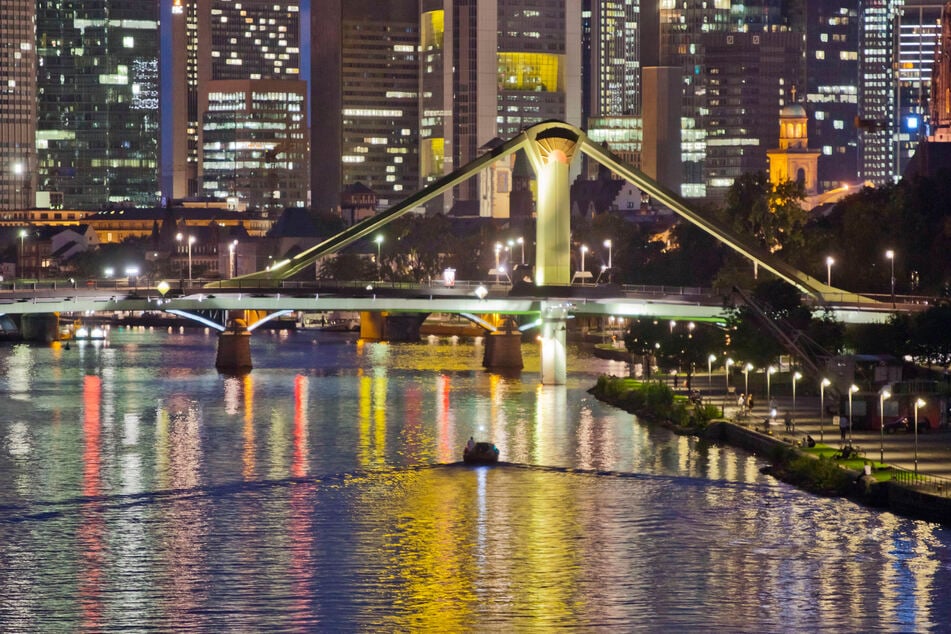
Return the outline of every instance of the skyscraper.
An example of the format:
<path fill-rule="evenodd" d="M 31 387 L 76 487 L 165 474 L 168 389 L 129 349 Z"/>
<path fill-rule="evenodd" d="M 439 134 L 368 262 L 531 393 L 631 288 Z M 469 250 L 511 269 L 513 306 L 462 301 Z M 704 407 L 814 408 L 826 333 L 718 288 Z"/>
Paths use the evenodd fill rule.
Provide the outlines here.
<path fill-rule="evenodd" d="M 479 148 L 496 137 L 506 139 L 516 135 L 525 126 L 548 119 L 561 119 L 576 125 L 581 125 L 581 0 L 422 0 L 421 67 L 421 174 L 425 184 L 477 157 Z M 477 200 L 478 189 L 474 179 L 458 188 L 456 194 L 460 200 Z"/>
<path fill-rule="evenodd" d="M 858 88 L 859 156 L 859 177 L 862 181 L 878 184 L 892 183 L 897 176 L 897 148 L 894 139 L 898 118 L 897 92 L 894 71 L 897 55 L 895 48 L 895 30 L 897 23 L 895 18 L 902 0 L 861 0 L 860 5 L 859 49 L 861 53 L 858 60 L 859 82 Z"/>
<path fill-rule="evenodd" d="M 64 206 L 96 209 L 108 204 L 151 204 L 156 198 L 158 107 L 158 8 L 155 2 L 136 0 L 100 0 L 72 3 L 49 0 L 37 0 L 36 35 L 38 61 L 37 88 L 37 139 L 39 190 L 62 194 Z"/>
<path fill-rule="evenodd" d="M 944 4 L 935 0 L 905 0 L 896 16 L 898 41 L 897 60 L 897 104 L 898 112 L 895 135 L 897 164 L 896 173 L 902 175 L 921 139 L 926 137 L 932 124 L 928 115 L 931 96 L 931 83 L 936 53 L 940 45 L 942 12 Z"/>
<path fill-rule="evenodd" d="M 299 0 L 287 0 L 281 3 L 263 0 L 161 0 L 162 30 L 162 128 L 161 187 L 164 196 L 178 198 L 211 192 L 222 193 L 229 187 L 241 183 L 245 189 L 229 191 L 227 198 L 240 208 L 264 205 L 268 208 L 303 205 L 299 192 L 306 187 L 307 167 L 295 159 L 294 139 L 265 138 L 259 133 L 252 149 L 247 139 L 220 146 L 221 112 L 209 114 L 211 92 L 222 93 L 215 81 L 288 81 L 288 86 L 275 88 L 272 82 L 263 91 L 292 95 L 299 94 L 301 25 Z M 234 168 L 231 180 L 223 181 L 219 169 L 223 153 L 230 154 Z M 252 85 L 248 85 L 247 100 L 237 99 L 232 105 L 270 102 L 270 97 L 254 98 Z M 246 127 L 259 129 L 265 125 L 252 113 L 247 113 Z M 249 191 L 247 187 L 261 187 L 274 182 L 284 183 L 285 187 L 268 191 Z M 217 166 L 207 176 L 203 167 L 206 155 Z M 213 127 L 215 140 L 205 144 L 206 124 Z M 271 108 L 265 118 L 275 115 Z M 238 161 L 239 154 L 249 160 Z M 244 120 L 244 114 L 234 114 Z"/>
<path fill-rule="evenodd" d="M 333 210 L 339 208 L 343 189 L 360 183 L 377 193 L 381 207 L 399 202 L 418 187 L 419 177 L 418 143 L 419 107 L 419 26 L 416 0 L 390 0 L 382 3 L 375 0 L 311 0 L 312 72 L 311 183 L 314 209 Z"/>
<path fill-rule="evenodd" d="M 855 123 L 858 112 L 858 58 L 859 8 L 853 0 L 807 0 L 806 51 L 806 102 L 812 113 L 813 133 L 809 136 L 821 153 L 818 165 L 820 190 L 831 190 L 846 184 L 855 184 L 858 179 L 858 133 Z"/>
<path fill-rule="evenodd" d="M 705 53 L 705 114 L 702 119 L 706 137 L 706 153 L 703 172 L 707 198 L 722 199 L 735 180 L 746 173 L 761 171 L 766 168 L 767 149 L 776 146 L 776 116 L 783 105 L 797 100 L 797 88 L 805 83 L 802 34 L 789 30 L 754 30 L 750 32 L 709 33 L 700 37 Z"/>
<path fill-rule="evenodd" d="M 8 0 L 3 6 L 3 18 L 0 22 L 0 209 L 26 209 L 34 206 L 36 158 L 35 146 L 36 112 L 35 0 Z"/>

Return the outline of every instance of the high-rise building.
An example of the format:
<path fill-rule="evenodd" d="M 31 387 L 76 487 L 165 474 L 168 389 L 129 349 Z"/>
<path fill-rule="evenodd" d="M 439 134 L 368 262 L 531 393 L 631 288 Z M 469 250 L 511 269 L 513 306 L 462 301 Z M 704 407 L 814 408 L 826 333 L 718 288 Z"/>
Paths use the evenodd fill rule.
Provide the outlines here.
<path fill-rule="evenodd" d="M 212 83 L 218 81 L 287 81 L 288 85 L 267 89 L 278 94 L 295 95 L 299 93 L 301 25 L 299 0 L 279 2 L 260 0 L 161 0 L 162 32 L 162 57 L 161 70 L 162 130 L 161 185 L 163 197 L 178 198 L 226 190 L 219 177 L 219 114 L 209 114 L 211 92 L 221 93 Z M 285 143 L 272 139 L 262 143 L 248 155 L 249 163 L 236 166 L 248 173 L 230 180 L 230 184 L 242 183 L 246 187 L 256 187 L 275 182 L 286 183 L 280 190 L 230 192 L 231 201 L 267 201 L 269 207 L 306 205 L 298 193 L 308 177 L 306 158 L 303 165 L 292 155 L 283 155 Z M 207 177 L 204 171 L 206 122 L 214 128 L 209 160 L 216 166 Z M 284 165 L 295 164 L 294 175 L 283 173 Z M 257 125 L 253 113 L 247 123 L 253 127 Z M 267 102 L 248 96 L 249 103 Z M 243 152 L 246 148 L 234 148 L 234 152 Z"/>
<path fill-rule="evenodd" d="M 99 0 L 91 2 L 62 2 L 58 0 L 38 0 L 36 4 L 37 88 L 37 145 L 39 190 L 62 195 L 63 204 L 71 207 L 96 209 L 109 204 L 150 204 L 156 199 L 158 108 L 158 3 L 139 0 Z"/>
<path fill-rule="evenodd" d="M 36 124 L 36 99 L 35 0 L 10 0 L 3 5 L 3 18 L 0 22 L 0 210 L 33 208 L 36 188 L 36 155 L 35 146 Z"/>
<path fill-rule="evenodd" d="M 306 82 L 285 80 L 218 80 L 207 83 L 207 108 L 202 121 L 203 136 L 202 159 L 203 176 L 202 191 L 207 197 L 227 200 L 229 208 L 242 211 L 249 209 L 278 212 L 285 207 L 306 207 L 307 190 L 306 167 L 307 163 Z"/>
<path fill-rule="evenodd" d="M 583 0 L 582 16 L 583 52 L 583 115 L 585 122 L 590 117 L 606 117 L 634 115 L 640 113 L 640 87 L 641 77 L 639 39 L 639 0 Z"/>
<path fill-rule="evenodd" d="M 895 151 L 897 159 L 896 175 L 903 174 L 920 141 L 930 133 L 929 105 L 931 98 L 932 73 L 941 38 L 942 26 L 941 21 L 944 4 L 933 0 L 905 0 L 896 17 L 897 25 L 895 31 L 898 35 L 896 100 L 898 111 L 894 138 L 897 145 Z"/>
<path fill-rule="evenodd" d="M 311 86 L 312 108 L 311 135 L 311 174 L 312 204 L 315 209 L 338 210 L 345 189 L 359 183 L 376 193 L 380 207 L 395 204 L 417 189 L 419 182 L 418 138 L 419 114 L 419 20 L 417 0 L 311 0 Z"/>
<path fill-rule="evenodd" d="M 707 189 L 704 168 L 707 135 L 703 119 L 706 112 L 706 98 L 705 77 L 703 70 L 705 61 L 702 34 L 715 32 L 726 33 L 730 28 L 730 12 L 731 4 L 729 0 L 686 0 L 682 3 L 671 0 L 661 0 L 659 13 L 660 27 L 659 33 L 660 65 L 683 68 L 683 87 L 681 157 L 683 168 L 683 180 L 679 193 L 686 197 L 705 197 Z"/>
<path fill-rule="evenodd" d="M 818 187 L 821 192 L 845 185 L 854 185 L 858 180 L 858 134 L 855 122 L 858 112 L 858 52 L 859 12 L 857 4 L 852 0 L 807 0 L 806 51 L 806 104 L 812 114 L 810 124 L 814 128 L 809 138 L 820 151 L 818 167 L 819 175 Z"/>
<path fill-rule="evenodd" d="M 722 199 L 735 180 L 744 174 L 763 171 L 767 164 L 767 149 L 775 146 L 776 134 L 775 116 L 783 105 L 796 101 L 797 87 L 805 84 L 802 33 L 789 30 L 753 30 L 749 32 L 709 33 L 700 37 L 705 53 L 705 113 L 702 119 L 706 138 L 706 153 L 703 171 L 707 197 L 716 200 Z"/>
<path fill-rule="evenodd" d="M 902 0 L 862 0 L 860 4 L 859 49 L 861 53 L 858 60 L 859 81 L 858 86 L 858 144 L 859 177 L 862 181 L 877 184 L 891 183 L 896 179 L 898 162 L 897 149 L 894 139 L 898 121 L 898 109 L 895 70 L 897 59 L 895 30 L 897 23 L 895 18 Z"/>
<path fill-rule="evenodd" d="M 559 119 L 581 126 L 581 0 L 422 0 L 421 31 L 421 174 L 424 184 L 476 158 L 479 148 L 496 137 L 505 139 L 515 136 L 526 126 L 548 119 Z M 479 185 L 472 180 L 456 189 L 458 200 L 477 200 Z"/>

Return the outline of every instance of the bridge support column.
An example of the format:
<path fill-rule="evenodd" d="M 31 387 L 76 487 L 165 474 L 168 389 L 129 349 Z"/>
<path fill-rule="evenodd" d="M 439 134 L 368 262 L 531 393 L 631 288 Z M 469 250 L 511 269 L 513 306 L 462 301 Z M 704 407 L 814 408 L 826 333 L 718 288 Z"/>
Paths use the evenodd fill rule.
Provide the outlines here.
<path fill-rule="evenodd" d="M 230 319 L 227 329 L 219 334 L 216 362 L 216 367 L 219 371 L 229 373 L 239 373 L 251 371 L 252 367 L 250 344 L 251 334 L 248 330 L 244 319 Z"/>
<path fill-rule="evenodd" d="M 483 366 L 490 369 L 523 369 L 523 362 L 521 351 L 522 333 L 518 330 L 513 320 L 509 317 L 505 323 L 503 329 L 491 332 L 484 337 L 484 345 Z"/>
<path fill-rule="evenodd" d="M 543 307 L 541 332 L 542 336 L 541 363 L 542 385 L 564 385 L 567 381 L 566 327 L 568 314 L 567 308 L 561 305 Z"/>
<path fill-rule="evenodd" d="M 366 340 L 379 341 L 384 339 L 384 314 L 380 312 L 360 311 L 360 338 Z"/>
<path fill-rule="evenodd" d="M 59 340 L 59 318 L 58 314 L 52 313 L 35 313 L 31 314 L 23 314 L 20 321 L 20 328 L 21 338 L 26 341 L 32 341 L 48 343 Z"/>
<path fill-rule="evenodd" d="M 420 327 L 429 314 L 411 313 L 395 313 L 362 311 L 360 319 L 360 337 L 367 340 L 401 342 L 418 342 L 420 338 Z"/>

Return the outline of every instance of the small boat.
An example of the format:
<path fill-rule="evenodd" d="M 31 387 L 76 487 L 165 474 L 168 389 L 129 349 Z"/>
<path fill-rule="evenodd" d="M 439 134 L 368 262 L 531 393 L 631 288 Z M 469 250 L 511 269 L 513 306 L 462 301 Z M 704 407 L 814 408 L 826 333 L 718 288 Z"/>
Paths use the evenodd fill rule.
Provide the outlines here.
<path fill-rule="evenodd" d="M 489 464 L 498 462 L 499 450 L 493 443 L 485 442 L 478 442 L 471 446 L 467 445 L 463 453 L 463 462 L 470 464 Z"/>

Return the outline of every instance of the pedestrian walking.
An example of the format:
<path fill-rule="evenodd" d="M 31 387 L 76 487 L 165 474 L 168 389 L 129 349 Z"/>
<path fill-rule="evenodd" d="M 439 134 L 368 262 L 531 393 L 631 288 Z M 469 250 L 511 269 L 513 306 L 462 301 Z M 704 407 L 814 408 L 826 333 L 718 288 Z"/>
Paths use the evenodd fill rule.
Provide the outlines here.
<path fill-rule="evenodd" d="M 752 393 L 750 393 L 747 397 L 747 401 L 746 405 L 750 412 L 752 412 L 754 405 L 754 398 Z"/>
<path fill-rule="evenodd" d="M 787 432 L 793 431 L 793 421 L 790 412 L 786 411 L 784 418 L 785 428 Z"/>
<path fill-rule="evenodd" d="M 847 437 L 848 425 L 848 419 L 844 416 L 839 415 L 838 418 L 841 440 L 845 441 Z"/>

